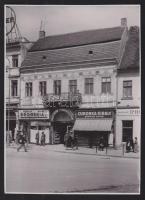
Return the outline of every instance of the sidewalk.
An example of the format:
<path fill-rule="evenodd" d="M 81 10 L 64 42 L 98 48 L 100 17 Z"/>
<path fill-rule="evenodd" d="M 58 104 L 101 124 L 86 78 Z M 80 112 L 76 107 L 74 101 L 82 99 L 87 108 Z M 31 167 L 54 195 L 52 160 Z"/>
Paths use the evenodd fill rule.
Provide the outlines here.
<path fill-rule="evenodd" d="M 50 151 L 64 153 L 76 154 L 89 155 L 100 156 L 108 158 L 111 157 L 129 158 L 134 158 L 139 159 L 140 155 L 139 153 L 130 152 L 128 153 L 124 153 L 124 156 L 122 149 L 118 149 L 116 150 L 112 148 L 108 148 L 106 152 L 106 149 L 103 150 L 105 151 L 97 151 L 97 154 L 96 152 L 96 148 L 80 147 L 78 147 L 78 150 L 73 150 L 70 148 L 65 148 L 64 145 L 60 144 L 54 145 L 47 145 L 43 147 L 44 146 L 38 146 L 34 144 L 28 144 L 28 152 L 29 150 L 36 151 Z M 8 148 L 17 148 L 17 146 L 16 144 L 12 144 L 9 146 L 6 147 Z"/>

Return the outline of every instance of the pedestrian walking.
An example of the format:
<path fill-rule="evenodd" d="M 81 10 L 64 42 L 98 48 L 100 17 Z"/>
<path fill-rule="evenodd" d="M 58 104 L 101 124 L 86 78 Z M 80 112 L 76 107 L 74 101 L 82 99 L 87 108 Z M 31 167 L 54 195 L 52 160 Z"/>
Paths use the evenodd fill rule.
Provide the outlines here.
<path fill-rule="evenodd" d="M 98 138 L 97 137 L 96 144 L 96 154 L 97 152 L 98 151 L 100 142 Z"/>
<path fill-rule="evenodd" d="M 134 144 L 134 153 L 137 153 L 138 151 L 138 142 L 137 137 L 135 137 Z"/>
<path fill-rule="evenodd" d="M 126 142 L 126 153 L 129 153 L 131 149 L 131 143 L 129 137 Z"/>
<path fill-rule="evenodd" d="M 130 147 L 133 152 L 134 152 L 134 142 L 132 138 L 130 138 Z"/>
<path fill-rule="evenodd" d="M 36 138 L 36 144 L 39 145 L 39 130 L 36 134 L 35 140 Z"/>
<path fill-rule="evenodd" d="M 99 146 L 99 148 L 102 152 L 104 149 L 105 145 L 104 144 L 104 140 L 103 135 L 100 139 Z"/>
<path fill-rule="evenodd" d="M 45 146 L 45 136 L 44 132 L 42 132 L 41 139 L 41 145 L 44 146 Z"/>
<path fill-rule="evenodd" d="M 21 145 L 17 148 L 18 153 L 19 151 L 23 146 L 25 152 L 27 152 L 27 150 L 25 144 L 27 141 L 25 135 L 21 132 L 18 139 L 18 143 Z"/>
<path fill-rule="evenodd" d="M 67 146 L 65 147 L 69 147 L 72 148 L 72 136 L 69 134 L 67 142 Z"/>
<path fill-rule="evenodd" d="M 73 138 L 72 139 L 72 148 L 74 151 L 74 148 L 78 149 L 78 138 L 76 134 L 75 134 Z"/>
<path fill-rule="evenodd" d="M 65 133 L 64 138 L 64 146 L 66 147 L 67 146 L 68 134 L 69 133 Z"/>

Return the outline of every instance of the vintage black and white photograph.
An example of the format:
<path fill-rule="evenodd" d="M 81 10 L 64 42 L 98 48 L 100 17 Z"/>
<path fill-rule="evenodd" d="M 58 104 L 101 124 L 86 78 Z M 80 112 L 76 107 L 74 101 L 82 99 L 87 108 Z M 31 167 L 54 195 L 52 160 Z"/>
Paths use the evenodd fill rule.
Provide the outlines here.
<path fill-rule="evenodd" d="M 141 148 L 141 89 L 140 28 L 140 5 L 16 5 L 5 5 L 4 27 L 5 43 L 4 89 L 5 93 L 4 102 L 5 106 L 4 147 L 4 187 L 5 193 L 14 194 L 134 194 L 140 194 L 141 170 L 140 162 Z"/>

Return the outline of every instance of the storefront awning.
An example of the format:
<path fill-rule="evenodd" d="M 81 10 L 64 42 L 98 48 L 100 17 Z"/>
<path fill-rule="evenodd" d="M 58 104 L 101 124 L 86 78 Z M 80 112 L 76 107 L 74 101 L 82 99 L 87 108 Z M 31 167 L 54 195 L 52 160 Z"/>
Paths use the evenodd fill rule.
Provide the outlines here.
<path fill-rule="evenodd" d="M 73 129 L 73 130 L 80 131 L 111 131 L 112 121 L 112 119 L 94 119 L 90 120 L 86 119 L 77 119 L 75 122 Z"/>

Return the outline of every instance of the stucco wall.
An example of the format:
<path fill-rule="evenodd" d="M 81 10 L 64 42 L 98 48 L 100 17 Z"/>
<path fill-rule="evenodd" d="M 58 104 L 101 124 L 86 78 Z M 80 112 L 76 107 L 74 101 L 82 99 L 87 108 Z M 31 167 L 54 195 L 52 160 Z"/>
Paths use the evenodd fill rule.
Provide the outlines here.
<path fill-rule="evenodd" d="M 106 66 L 102 67 L 97 67 L 90 69 L 71 70 L 63 71 L 57 72 L 59 71 L 53 72 L 37 73 L 37 75 L 33 73 L 28 75 L 24 74 L 21 74 L 21 94 L 22 104 L 29 104 L 24 100 L 26 99 L 25 94 L 25 83 L 29 81 L 33 83 L 33 96 L 29 98 L 33 99 L 33 104 L 35 104 L 36 103 L 36 99 L 37 97 L 37 104 L 42 104 L 42 98 L 39 93 L 39 82 L 42 81 L 47 81 L 47 92 L 48 94 L 53 93 L 53 84 L 54 80 L 61 80 L 61 89 L 62 93 L 64 92 L 68 92 L 69 90 L 69 80 L 73 80 L 76 79 L 77 81 L 77 88 L 82 95 L 83 99 L 83 102 L 89 102 L 100 101 L 102 95 L 104 99 L 108 100 L 107 96 L 108 97 L 110 97 L 115 100 L 116 92 L 116 73 L 114 70 L 116 66 Z M 107 95 L 101 93 L 101 78 L 104 77 L 109 77 L 107 76 L 111 77 L 111 94 L 107 94 Z M 94 93 L 91 95 L 86 95 L 85 92 L 85 78 L 89 77 L 94 79 Z"/>

